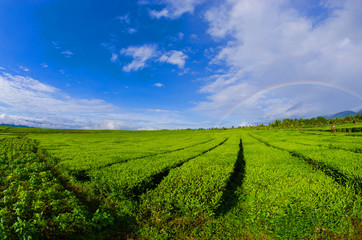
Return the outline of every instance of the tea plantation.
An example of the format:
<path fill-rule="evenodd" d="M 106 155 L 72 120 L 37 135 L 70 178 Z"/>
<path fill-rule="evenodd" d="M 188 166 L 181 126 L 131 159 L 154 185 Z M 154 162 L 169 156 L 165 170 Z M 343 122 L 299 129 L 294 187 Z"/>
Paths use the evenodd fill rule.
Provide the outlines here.
<path fill-rule="evenodd" d="M 0 239 L 362 239 L 362 134 L 358 132 L 331 132 L 311 130 L 263 130 L 241 129 L 212 130 L 136 131 L 98 131 L 19 128 L 1 126 L 0 131 Z"/>

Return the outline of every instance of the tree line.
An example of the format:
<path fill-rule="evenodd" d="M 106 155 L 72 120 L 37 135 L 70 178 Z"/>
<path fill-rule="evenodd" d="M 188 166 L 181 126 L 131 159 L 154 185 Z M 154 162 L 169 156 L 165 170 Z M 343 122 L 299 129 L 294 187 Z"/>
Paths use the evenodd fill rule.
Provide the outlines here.
<path fill-rule="evenodd" d="M 287 118 L 282 120 L 276 120 L 268 125 L 269 127 L 278 128 L 294 128 L 310 126 L 318 126 L 333 125 L 342 124 L 353 123 L 357 124 L 360 121 L 362 121 L 362 114 L 358 114 L 354 116 L 349 116 L 342 118 L 334 118 L 328 119 L 324 117 L 320 116 L 315 118 L 303 119 L 305 118 L 295 119 L 291 119 Z M 266 125 L 260 124 L 262 125 L 258 125 L 258 127 L 262 127 Z"/>

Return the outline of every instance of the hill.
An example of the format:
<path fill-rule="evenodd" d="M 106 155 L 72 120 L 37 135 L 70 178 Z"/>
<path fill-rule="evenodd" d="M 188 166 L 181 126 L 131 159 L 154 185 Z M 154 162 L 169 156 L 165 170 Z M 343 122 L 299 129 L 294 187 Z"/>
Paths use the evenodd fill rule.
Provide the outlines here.
<path fill-rule="evenodd" d="M 362 110 L 358 111 L 360 112 L 348 111 L 343 111 L 330 116 L 325 117 L 329 119 L 334 118 L 342 118 L 350 116 L 354 116 L 358 114 L 362 113 Z"/>

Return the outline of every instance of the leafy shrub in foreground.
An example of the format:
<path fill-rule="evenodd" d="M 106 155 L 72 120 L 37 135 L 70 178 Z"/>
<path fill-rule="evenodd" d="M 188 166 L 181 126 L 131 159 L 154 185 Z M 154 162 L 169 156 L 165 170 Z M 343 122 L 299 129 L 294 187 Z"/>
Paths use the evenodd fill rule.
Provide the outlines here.
<path fill-rule="evenodd" d="M 65 189 L 54 176 L 49 169 L 48 165 L 37 157 L 36 152 L 36 147 L 34 142 L 25 138 L 6 138 L 0 141 L 0 173 L 1 177 L 0 182 L 0 239 L 53 239 L 82 237 L 83 238 L 89 238 L 90 234 L 93 230 L 103 228 L 114 221 L 107 213 L 100 213 L 99 210 L 92 216 L 87 210 L 71 192 Z"/>

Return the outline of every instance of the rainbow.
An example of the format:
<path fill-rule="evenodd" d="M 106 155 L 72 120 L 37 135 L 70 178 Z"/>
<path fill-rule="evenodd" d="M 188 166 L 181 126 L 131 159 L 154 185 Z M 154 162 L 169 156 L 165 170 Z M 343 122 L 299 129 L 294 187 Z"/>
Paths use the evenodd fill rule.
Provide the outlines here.
<path fill-rule="evenodd" d="M 265 93 L 273 91 L 277 89 L 293 86 L 304 85 L 310 85 L 326 87 L 332 88 L 346 93 L 353 96 L 362 101 L 362 96 L 350 90 L 340 86 L 334 84 L 316 81 L 296 81 L 294 82 L 284 83 L 271 86 L 268 87 L 258 91 L 255 93 L 243 99 L 224 115 L 217 123 L 214 127 L 218 127 L 219 124 L 233 112 L 237 109 L 244 103 L 249 100 L 257 96 L 265 94 Z"/>

